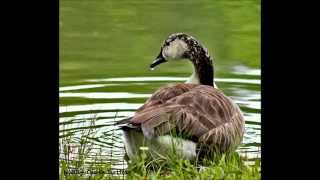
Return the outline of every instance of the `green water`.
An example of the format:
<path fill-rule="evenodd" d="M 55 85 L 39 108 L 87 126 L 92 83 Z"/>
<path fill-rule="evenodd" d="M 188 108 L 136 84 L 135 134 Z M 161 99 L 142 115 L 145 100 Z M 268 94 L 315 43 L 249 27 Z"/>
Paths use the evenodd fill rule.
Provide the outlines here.
<path fill-rule="evenodd" d="M 60 5 L 60 136 L 66 132 L 76 135 L 83 129 L 91 127 L 88 118 L 97 117 L 95 128 L 97 131 L 96 138 L 91 140 L 95 145 L 97 149 L 101 149 L 106 156 L 112 151 L 114 160 L 121 163 L 123 154 L 122 133 L 112 124 L 116 121 L 132 115 L 137 108 L 158 88 L 169 83 L 182 82 L 191 74 L 191 64 L 181 62 L 167 63 L 160 66 L 154 71 L 150 71 L 148 67 L 159 52 L 161 43 L 170 34 L 176 32 L 185 32 L 197 38 L 201 43 L 205 45 L 214 59 L 216 83 L 227 95 L 232 97 L 240 106 L 246 118 L 246 132 L 242 146 L 237 150 L 253 158 L 260 157 L 260 102 L 261 98 L 260 93 L 260 1 L 254 0 L 237 1 L 233 0 L 193 0 L 175 1 L 169 0 L 159 1 L 151 0 L 147 1 L 109 0 L 61 0 Z"/>

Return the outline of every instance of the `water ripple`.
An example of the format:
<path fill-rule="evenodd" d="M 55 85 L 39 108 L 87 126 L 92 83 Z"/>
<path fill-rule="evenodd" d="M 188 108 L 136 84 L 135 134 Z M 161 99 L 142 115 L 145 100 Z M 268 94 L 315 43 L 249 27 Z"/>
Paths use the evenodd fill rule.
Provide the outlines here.
<path fill-rule="evenodd" d="M 79 97 L 83 98 L 100 99 L 109 99 L 126 98 L 147 98 L 151 96 L 151 94 L 138 94 L 134 93 L 116 92 L 89 92 L 87 93 L 60 93 L 59 96 L 62 97 Z"/>
<path fill-rule="evenodd" d="M 137 87 L 141 85 L 146 85 L 151 86 L 156 82 L 182 82 L 187 80 L 187 77 L 166 77 L 159 76 L 157 77 L 122 77 L 114 78 L 92 79 L 85 80 L 79 85 L 65 86 L 59 88 L 61 99 L 68 98 L 73 98 L 75 102 L 80 98 L 84 98 L 75 105 L 61 105 L 59 110 L 60 112 L 60 138 L 68 134 L 80 139 L 82 130 L 92 128 L 96 130 L 96 137 L 90 140 L 97 149 L 103 149 L 103 153 L 107 157 L 112 151 L 113 157 L 110 159 L 106 159 L 106 161 L 112 161 L 114 165 L 122 163 L 124 152 L 122 140 L 123 134 L 115 124 L 115 122 L 134 115 L 135 111 L 144 104 L 140 103 L 115 103 L 113 99 L 128 99 L 132 100 L 145 99 L 149 98 L 153 94 L 145 93 L 138 93 L 131 89 L 126 92 L 116 92 L 123 91 L 120 87 L 133 87 Z M 245 132 L 243 142 L 237 151 L 241 154 L 249 158 L 260 158 L 260 153 L 261 119 L 260 115 L 261 105 L 261 97 L 259 89 L 260 81 L 257 76 L 255 79 L 235 78 L 215 78 L 216 82 L 225 83 L 225 92 L 239 105 L 243 112 L 246 123 L 245 126 Z M 242 67 L 235 67 L 233 74 L 259 76 L 260 71 L 251 69 L 250 71 Z M 95 102 L 95 99 L 100 102 L 106 99 L 109 103 L 97 103 L 89 104 L 89 102 Z M 92 119 L 96 119 L 94 126 L 90 123 Z M 90 89 L 90 92 L 80 92 L 85 89 Z M 94 88 L 103 88 L 110 87 L 110 89 L 96 89 Z M 91 100 L 86 103 L 90 98 Z"/>
<path fill-rule="evenodd" d="M 138 108 L 143 104 L 140 103 L 99 103 L 95 104 L 77 105 L 60 106 L 59 111 L 61 113 L 68 112 L 85 111 L 104 110 L 126 110 L 130 109 L 134 110 Z"/>
<path fill-rule="evenodd" d="M 126 82 L 145 81 L 185 81 L 189 79 L 186 77 L 171 77 L 159 76 L 157 77 L 129 77 L 113 78 L 95 79 L 90 79 L 84 81 L 86 82 Z M 215 78 L 216 83 L 217 82 L 230 83 L 234 83 L 253 84 L 260 84 L 261 82 L 260 80 L 254 79 L 246 79 L 228 78 Z"/>

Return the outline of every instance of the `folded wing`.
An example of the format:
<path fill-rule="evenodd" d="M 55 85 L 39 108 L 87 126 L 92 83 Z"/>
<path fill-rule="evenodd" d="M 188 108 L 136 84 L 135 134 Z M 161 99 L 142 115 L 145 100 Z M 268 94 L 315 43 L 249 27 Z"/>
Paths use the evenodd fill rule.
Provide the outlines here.
<path fill-rule="evenodd" d="M 130 123 L 135 126 L 139 126 L 142 130 L 145 137 L 150 138 L 171 133 L 173 129 L 178 133 L 183 133 L 188 138 L 194 141 L 210 145 L 214 144 L 223 148 L 229 148 L 233 145 L 237 145 L 241 141 L 244 129 L 243 127 L 244 121 L 239 107 L 233 103 L 231 99 L 224 95 L 221 91 L 210 86 L 191 84 L 178 84 L 176 85 L 162 88 L 152 95 L 142 107 L 138 109 L 134 116 L 130 119 Z"/>

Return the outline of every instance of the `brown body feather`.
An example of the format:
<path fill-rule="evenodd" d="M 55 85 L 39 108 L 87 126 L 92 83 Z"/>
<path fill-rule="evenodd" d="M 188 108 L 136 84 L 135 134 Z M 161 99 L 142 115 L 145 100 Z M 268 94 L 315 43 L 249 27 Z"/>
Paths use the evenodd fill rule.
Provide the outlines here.
<path fill-rule="evenodd" d="M 130 120 L 130 124 L 141 128 L 145 137 L 151 139 L 151 138 L 167 134 L 173 129 L 179 132 L 183 132 L 187 134 L 189 138 L 198 143 L 212 147 L 218 147 L 221 152 L 228 150 L 240 143 L 244 132 L 244 120 L 241 112 L 238 106 L 232 102 L 230 98 L 224 95 L 221 91 L 210 86 L 193 84 L 178 84 L 171 86 L 163 87 L 153 94 L 142 107 L 139 108 L 135 114 Z"/>

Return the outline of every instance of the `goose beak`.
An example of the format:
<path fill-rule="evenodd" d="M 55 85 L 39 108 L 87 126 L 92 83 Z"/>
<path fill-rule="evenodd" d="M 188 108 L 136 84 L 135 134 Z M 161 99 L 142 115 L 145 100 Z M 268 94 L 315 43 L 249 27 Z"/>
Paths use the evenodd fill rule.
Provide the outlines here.
<path fill-rule="evenodd" d="M 160 53 L 156 59 L 151 63 L 153 64 L 150 64 L 150 68 L 152 69 L 158 65 L 162 63 L 163 63 L 167 62 L 162 55 L 162 53 Z"/>

